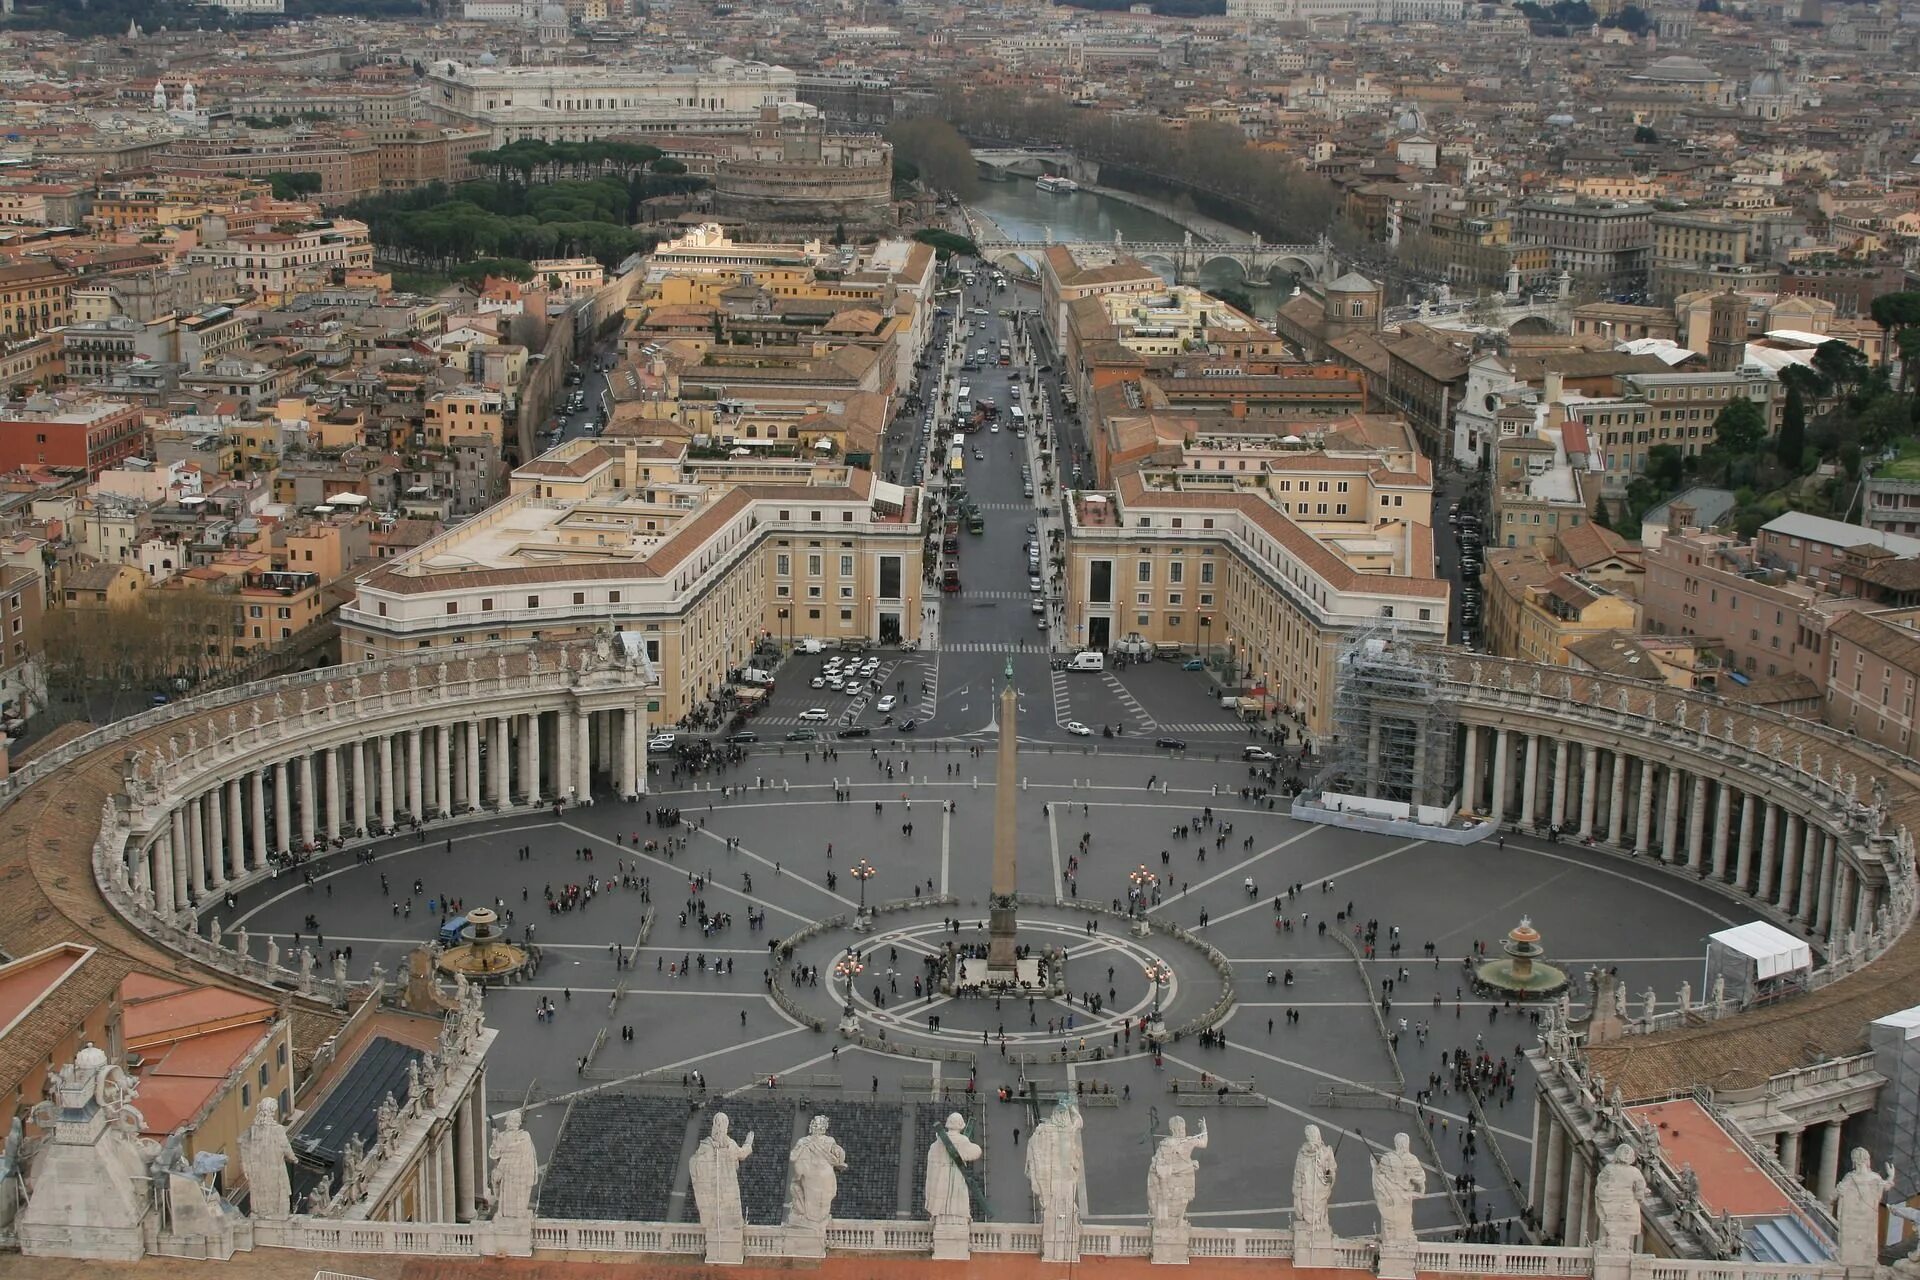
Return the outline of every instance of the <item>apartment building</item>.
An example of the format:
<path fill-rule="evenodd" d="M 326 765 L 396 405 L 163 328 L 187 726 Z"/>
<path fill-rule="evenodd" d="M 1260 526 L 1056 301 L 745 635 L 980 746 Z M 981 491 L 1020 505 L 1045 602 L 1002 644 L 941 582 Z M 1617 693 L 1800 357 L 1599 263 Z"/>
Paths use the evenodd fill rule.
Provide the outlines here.
<path fill-rule="evenodd" d="M 1553 560 L 1543 549 L 1530 546 L 1489 550 L 1482 578 L 1485 585 L 1484 643 L 1491 653 L 1528 662 L 1571 666 L 1571 649 L 1581 641 L 1612 632 L 1631 632 L 1639 626 L 1638 604 L 1610 586 Z"/>
<path fill-rule="evenodd" d="M 694 461 L 684 445 L 657 439 L 571 441 L 513 472 L 510 497 L 367 575 L 340 617 L 343 653 L 356 659 L 419 649 L 441 650 L 452 661 L 469 642 L 571 637 L 606 629 L 640 632 L 662 682 L 655 711 L 662 722 L 675 722 L 716 696 L 763 638 L 902 641 L 919 639 L 923 579 L 919 493 L 845 466 L 761 459 Z"/>
<path fill-rule="evenodd" d="M 440 60 L 427 65 L 425 107 L 439 118 L 456 125 L 488 129 L 495 147 L 519 140 L 585 141 L 614 134 L 748 132 L 760 121 L 762 108 L 797 102 L 797 77 L 787 68 L 722 57 L 700 67 L 676 67 L 664 70 L 596 65 L 483 66 Z"/>
<path fill-rule="evenodd" d="M 1646 629 L 1656 634 L 1695 637 L 1711 644 L 1726 669 L 1752 679 L 1798 674 L 1822 686 L 1826 681 L 1829 619 L 1854 608 L 1855 602 L 1844 601 L 1779 568 L 1769 566 L 1754 544 L 1723 534 L 1688 528 L 1670 532 L 1645 553 L 1646 575 L 1642 599 Z"/>
<path fill-rule="evenodd" d="M 342 218 L 323 218 L 300 222 L 280 221 L 268 223 L 239 210 L 231 216 L 213 215 L 202 220 L 198 245 L 187 252 L 187 261 L 232 269 L 237 285 L 259 296 L 278 301 L 297 291 L 302 285 L 317 286 L 333 271 L 373 268 L 373 250 L 365 224 Z"/>
<path fill-rule="evenodd" d="M 1449 605 L 1449 585 L 1433 577 L 1432 472 L 1404 421 L 1357 418 L 1335 423 L 1319 443 L 1219 421 L 1198 428 L 1191 452 L 1176 450 L 1177 460 L 1123 465 L 1110 491 L 1075 495 L 1065 571 L 1065 631 L 1077 645 L 1106 651 L 1133 637 L 1205 653 L 1227 663 L 1228 682 L 1270 714 L 1295 717 L 1309 741 L 1324 742 L 1330 730 L 1334 657 L 1352 631 L 1386 622 L 1417 636 L 1445 637 Z"/>
<path fill-rule="evenodd" d="M 341 202 L 376 193 L 380 188 L 380 147 L 365 130 L 328 126 L 326 131 L 277 132 L 231 131 L 174 139 L 154 165 L 164 173 L 263 180 L 275 172 L 309 172 L 321 175 L 320 200 Z"/>
<path fill-rule="evenodd" d="M 0 406 L 0 472 L 39 465 L 85 472 L 90 481 L 128 457 L 142 451 L 147 437 L 140 406 L 123 401 L 77 394 L 56 396 L 40 393 L 18 403 Z"/>
<path fill-rule="evenodd" d="M 1756 536 L 1756 545 L 1761 561 L 1802 577 L 1823 591 L 1848 591 L 1846 584 L 1854 568 L 1849 553 L 1858 548 L 1871 547 L 1908 561 L 1920 557 L 1920 539 L 1798 512 L 1788 512 L 1763 525 Z"/>
<path fill-rule="evenodd" d="M 1606 492 L 1617 493 L 1645 469 L 1649 450 L 1662 444 L 1677 447 L 1684 456 L 1697 456 L 1717 440 L 1715 424 L 1721 411 L 1736 399 L 1752 400 L 1760 408 L 1769 438 L 1779 431 L 1786 396 L 1772 372 L 1754 364 L 1723 372 L 1700 370 L 1624 373 L 1618 379 L 1617 395 L 1567 402 L 1565 411 L 1584 425 L 1596 454 L 1603 460 Z"/>
<path fill-rule="evenodd" d="M 1543 199 L 1524 201 L 1513 210 L 1513 239 L 1522 244 L 1547 247 L 1553 272 L 1566 271 L 1579 281 L 1596 286 L 1606 293 L 1626 293 L 1645 287 L 1652 249 L 1650 223 L 1653 213 L 1651 205 L 1630 202 L 1577 200 L 1563 203 Z"/>
<path fill-rule="evenodd" d="M 75 281 L 74 274 L 50 261 L 28 259 L 0 266 L 0 339 L 11 341 L 33 338 L 49 328 L 67 323 L 70 318 L 70 293 Z"/>
<path fill-rule="evenodd" d="M 1920 748 L 1920 740 L 1916 740 L 1916 684 L 1920 682 L 1920 609 L 1905 608 L 1879 611 L 1852 611 L 1834 619 L 1829 627 L 1830 650 L 1825 682 L 1824 718 L 1827 724 L 1909 758 Z"/>

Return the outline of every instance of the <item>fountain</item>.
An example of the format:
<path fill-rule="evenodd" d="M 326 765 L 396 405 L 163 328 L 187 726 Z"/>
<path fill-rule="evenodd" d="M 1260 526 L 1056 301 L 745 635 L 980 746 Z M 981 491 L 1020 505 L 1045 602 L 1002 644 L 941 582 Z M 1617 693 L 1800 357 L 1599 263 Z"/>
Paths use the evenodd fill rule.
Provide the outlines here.
<path fill-rule="evenodd" d="M 1475 976 L 1477 986 L 1486 994 L 1510 996 L 1519 999 L 1537 999 L 1556 995 L 1567 987 L 1569 981 L 1564 971 L 1544 961 L 1540 934 L 1524 916 L 1502 945 L 1505 958 L 1491 960 L 1479 966 Z"/>
<path fill-rule="evenodd" d="M 500 926 L 496 912 L 489 908 L 479 907 L 468 911 L 466 924 L 461 930 L 462 943 L 445 949 L 437 959 L 438 968 L 450 974 L 461 974 L 472 980 L 487 982 L 502 980 L 522 970 L 530 962 L 527 949 L 510 942 Z"/>

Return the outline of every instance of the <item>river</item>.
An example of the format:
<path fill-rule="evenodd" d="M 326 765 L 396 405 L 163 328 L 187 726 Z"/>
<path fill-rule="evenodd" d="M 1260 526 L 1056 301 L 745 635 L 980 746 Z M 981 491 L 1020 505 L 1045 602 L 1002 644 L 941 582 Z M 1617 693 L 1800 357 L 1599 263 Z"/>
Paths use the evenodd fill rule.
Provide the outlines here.
<path fill-rule="evenodd" d="M 1050 234 L 1056 242 L 1111 242 L 1118 231 L 1125 243 L 1179 241 L 1185 229 L 1171 219 L 1129 203 L 1089 191 L 1053 195 L 1039 190 L 1031 179 L 1017 178 L 1006 182 L 983 182 L 970 206 L 994 219 L 1012 240 L 1043 240 Z M 1198 283 L 1203 287 L 1231 286 L 1251 296 L 1258 317 L 1271 319 L 1277 306 L 1289 295 L 1291 289 L 1264 283 L 1248 286 L 1234 269 L 1216 264 L 1207 270 Z"/>

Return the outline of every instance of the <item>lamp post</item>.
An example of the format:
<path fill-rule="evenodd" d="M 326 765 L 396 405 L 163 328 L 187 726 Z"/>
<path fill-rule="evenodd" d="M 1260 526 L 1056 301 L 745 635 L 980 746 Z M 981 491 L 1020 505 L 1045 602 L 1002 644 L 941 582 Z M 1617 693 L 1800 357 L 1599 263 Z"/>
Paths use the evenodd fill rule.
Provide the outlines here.
<path fill-rule="evenodd" d="M 1202 640 L 1203 658 L 1211 668 L 1210 637 L 1211 616 L 1203 614 L 1199 618 Z"/>
<path fill-rule="evenodd" d="M 778 611 L 778 617 L 782 621 L 787 650 L 791 650 L 792 644 L 791 614 L 789 607 L 781 607 Z"/>
<path fill-rule="evenodd" d="M 847 1035 L 857 1034 L 858 1024 L 854 1009 L 854 984 L 865 967 L 856 952 L 850 949 L 834 962 L 833 975 L 845 984 L 845 998 L 840 1030 Z"/>
<path fill-rule="evenodd" d="M 1162 1019 L 1162 1006 L 1164 991 L 1172 976 L 1172 971 L 1165 961 L 1157 958 L 1145 966 L 1144 974 L 1154 989 L 1154 1003 L 1150 1014 L 1147 1034 L 1149 1041 L 1157 1043 L 1166 1037 Z"/>
<path fill-rule="evenodd" d="M 1136 918 L 1142 914 L 1158 878 L 1157 874 L 1150 871 L 1145 864 L 1141 864 L 1127 876 L 1131 886 L 1130 901 L 1132 905 L 1129 915 Z"/>
<path fill-rule="evenodd" d="M 870 861 L 863 857 L 851 868 L 850 874 L 859 882 L 860 894 L 857 923 L 857 927 L 864 929 L 870 924 L 866 900 L 866 889 L 867 881 L 877 874 L 877 869 Z"/>

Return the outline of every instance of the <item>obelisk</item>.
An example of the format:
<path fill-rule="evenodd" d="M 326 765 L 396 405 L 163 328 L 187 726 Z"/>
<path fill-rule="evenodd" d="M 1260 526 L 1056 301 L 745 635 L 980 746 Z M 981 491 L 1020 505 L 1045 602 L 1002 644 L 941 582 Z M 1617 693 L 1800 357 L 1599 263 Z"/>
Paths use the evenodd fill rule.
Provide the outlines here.
<path fill-rule="evenodd" d="M 1017 928 L 1015 898 L 1017 887 L 1016 807 L 1017 767 L 1016 696 L 1013 680 L 1013 665 L 1009 657 L 1005 670 L 1005 681 L 1000 700 L 993 859 L 990 904 L 987 977 L 990 984 L 1018 982 L 1018 967 L 1015 953 Z"/>

